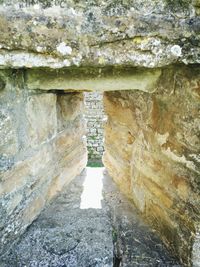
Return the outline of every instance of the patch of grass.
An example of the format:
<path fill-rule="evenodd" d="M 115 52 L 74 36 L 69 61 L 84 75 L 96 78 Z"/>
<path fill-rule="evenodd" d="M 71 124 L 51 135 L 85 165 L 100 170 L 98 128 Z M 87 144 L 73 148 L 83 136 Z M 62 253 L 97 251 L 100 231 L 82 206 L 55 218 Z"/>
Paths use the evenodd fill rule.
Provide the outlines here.
<path fill-rule="evenodd" d="M 102 162 L 100 161 L 91 161 L 93 162 L 88 161 L 87 167 L 94 167 L 92 168 L 103 167 L 104 166 Z"/>

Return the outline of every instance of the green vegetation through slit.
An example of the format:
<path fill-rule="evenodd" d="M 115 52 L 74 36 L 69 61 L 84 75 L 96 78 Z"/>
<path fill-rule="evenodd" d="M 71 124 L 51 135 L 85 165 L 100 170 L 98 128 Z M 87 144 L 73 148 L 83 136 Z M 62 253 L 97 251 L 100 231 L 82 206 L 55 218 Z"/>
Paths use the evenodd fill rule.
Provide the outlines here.
<path fill-rule="evenodd" d="M 88 161 L 87 167 L 91 167 L 95 168 L 100 167 L 104 167 L 103 163 L 100 161 Z"/>

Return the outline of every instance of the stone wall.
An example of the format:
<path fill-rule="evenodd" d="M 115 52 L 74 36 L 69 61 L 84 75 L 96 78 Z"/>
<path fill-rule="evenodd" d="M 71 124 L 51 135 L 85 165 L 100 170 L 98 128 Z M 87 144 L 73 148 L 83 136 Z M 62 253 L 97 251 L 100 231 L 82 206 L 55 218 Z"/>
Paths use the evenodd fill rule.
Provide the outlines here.
<path fill-rule="evenodd" d="M 105 111 L 108 116 L 108 121 L 105 127 L 105 148 L 104 163 L 110 174 L 123 191 L 132 199 L 139 210 L 156 230 L 167 245 L 185 266 L 200 266 L 199 250 L 200 246 L 199 232 L 200 200 L 200 160 L 199 156 L 200 150 L 200 74 L 199 66 L 186 67 L 177 66 L 164 69 L 154 93 L 148 93 L 136 91 L 106 92 L 104 98 Z"/>
<path fill-rule="evenodd" d="M 0 0 L 0 66 L 17 68 L 24 67 L 30 68 L 41 67 L 58 68 L 84 66 L 96 67 L 111 66 L 135 66 L 151 68 L 161 67 L 178 62 L 186 64 L 200 63 L 199 58 L 200 48 L 199 44 L 200 32 L 200 11 L 200 0 L 109 0 L 105 1 L 95 0 L 88 1 L 80 0 Z"/>
<path fill-rule="evenodd" d="M 37 216 L 47 201 L 80 171 L 86 165 L 86 148 L 82 137 L 85 131 L 82 116 L 83 95 L 79 91 L 112 91 L 105 94 L 106 111 L 109 116 L 106 132 L 106 151 L 104 162 L 111 175 L 127 195 L 132 198 L 138 208 L 158 231 L 163 239 L 186 266 L 199 266 L 198 216 L 199 212 L 199 142 L 200 138 L 199 119 L 199 98 L 200 78 L 199 74 L 200 54 L 200 0 L 134 0 L 118 1 L 114 0 L 102 1 L 97 0 L 89 1 L 82 0 L 44 1 L 0 0 L 0 68 L 5 70 L 0 71 L 0 162 L 1 169 L 0 186 L 0 233 L 1 237 L 0 254 L 12 243 Z M 178 66 L 166 68 L 176 64 L 184 64 L 189 67 Z M 111 92 L 116 90 L 133 90 L 130 92 Z M 76 90 L 78 94 L 68 93 Z"/>
<path fill-rule="evenodd" d="M 82 114 L 83 113 L 84 99 L 82 93 L 70 93 L 66 94 L 61 91 L 56 94 L 50 91 L 49 92 L 37 90 L 33 91 L 27 89 L 24 83 L 24 72 L 20 70 L 1 70 L 0 73 L 0 215 L 0 255 L 2 255 L 19 236 L 24 232 L 26 228 L 38 215 L 48 201 L 55 195 L 80 172 L 86 166 L 87 160 L 86 145 L 83 137 L 86 129 Z"/>
<path fill-rule="evenodd" d="M 103 123 L 105 116 L 103 105 L 103 94 L 98 92 L 93 92 L 89 93 L 85 93 L 86 114 L 85 114 L 87 122 L 87 137 L 88 157 L 89 161 L 93 162 L 98 161 L 96 162 L 101 161 L 104 150 L 103 143 Z"/>

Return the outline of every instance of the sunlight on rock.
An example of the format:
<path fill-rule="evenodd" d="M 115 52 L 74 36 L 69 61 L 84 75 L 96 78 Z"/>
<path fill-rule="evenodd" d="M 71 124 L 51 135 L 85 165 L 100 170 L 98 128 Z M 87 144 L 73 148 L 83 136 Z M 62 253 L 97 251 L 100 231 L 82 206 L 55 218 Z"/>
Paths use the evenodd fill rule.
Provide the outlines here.
<path fill-rule="evenodd" d="M 100 209 L 102 208 L 101 201 L 103 198 L 102 194 L 103 182 L 103 174 L 104 168 L 86 168 L 87 172 L 85 180 L 83 186 L 83 192 L 81 196 L 81 201 L 80 208 L 83 209 L 90 209 L 88 208 Z"/>

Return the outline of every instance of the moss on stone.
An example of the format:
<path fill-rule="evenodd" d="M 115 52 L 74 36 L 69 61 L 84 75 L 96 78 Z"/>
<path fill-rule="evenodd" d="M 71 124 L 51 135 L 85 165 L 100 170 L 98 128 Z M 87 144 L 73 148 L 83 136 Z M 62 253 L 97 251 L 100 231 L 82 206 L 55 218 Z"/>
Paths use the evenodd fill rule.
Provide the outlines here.
<path fill-rule="evenodd" d="M 0 77 L 0 91 L 4 89 L 6 84 L 5 83 Z"/>
<path fill-rule="evenodd" d="M 183 10 L 185 10 L 189 9 L 190 3 L 191 5 L 191 0 L 165 0 L 166 4 L 166 7 L 175 12 Z"/>

